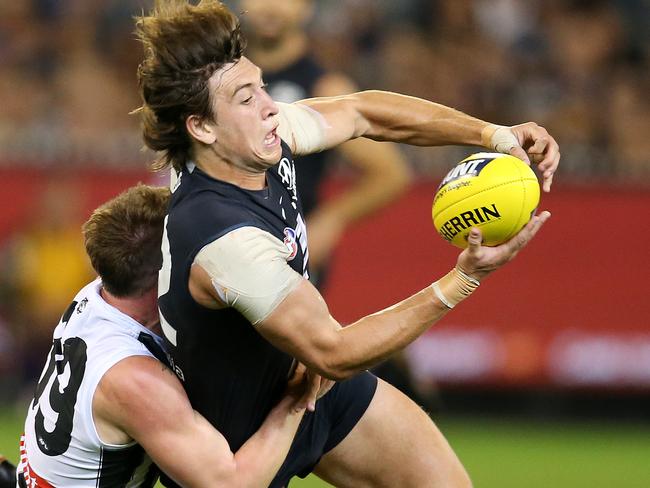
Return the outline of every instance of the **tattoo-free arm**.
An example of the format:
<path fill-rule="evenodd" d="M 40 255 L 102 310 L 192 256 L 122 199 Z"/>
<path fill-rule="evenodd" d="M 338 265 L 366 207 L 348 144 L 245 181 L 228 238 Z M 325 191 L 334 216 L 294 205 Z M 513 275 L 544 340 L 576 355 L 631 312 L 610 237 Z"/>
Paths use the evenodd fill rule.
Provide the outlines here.
<path fill-rule="evenodd" d="M 494 134 L 507 133 L 508 142 L 502 151 L 537 163 L 542 173 L 544 190 L 549 191 L 553 176 L 558 166 L 560 158 L 559 146 L 553 137 L 542 127 L 533 122 L 515 125 L 497 133 L 499 127 L 440 104 L 413 97 L 382 91 L 365 91 L 343 96 L 303 100 L 296 103 L 306 105 L 319 113 L 322 120 L 321 149 L 335 146 L 345 141 L 359 137 L 364 137 L 380 141 L 390 141 L 422 146 L 457 145 L 483 146 L 498 151 L 499 141 L 493 139 Z"/>
<path fill-rule="evenodd" d="M 446 106 L 418 98 L 390 92 L 371 90 L 335 97 L 310 99 L 297 102 L 310 107 L 320 113 L 326 121 L 326 147 L 333 147 L 345 141 L 358 137 L 366 137 L 374 140 L 398 142 L 422 146 L 435 146 L 453 144 L 481 145 L 481 133 L 488 123 Z"/>
<path fill-rule="evenodd" d="M 283 300 L 276 309 L 257 326 L 260 333 L 277 347 L 289 353 L 323 376 L 338 380 L 348 377 L 376 364 L 410 343 L 445 315 L 449 310 L 430 286 L 384 310 L 367 316 L 346 327 L 342 327 L 331 315 L 323 299 L 314 287 L 305 280 Z M 547 211 L 536 216 L 510 241 L 495 247 L 481 247 L 481 235 L 479 229 L 473 229 L 469 237 L 469 246 L 460 254 L 456 266 L 476 280 L 480 280 L 515 257 L 518 253 L 533 237 L 550 216 Z M 445 281 L 446 277 L 436 283 L 445 284 L 443 291 L 448 300 L 458 288 L 454 282 Z M 453 305 L 458 303 L 460 296 L 456 295 Z"/>
<path fill-rule="evenodd" d="M 172 372 L 155 359 L 145 356 L 132 356 L 119 362 L 106 373 L 100 382 L 93 401 L 93 411 L 96 419 L 124 432 L 141 444 L 157 465 L 179 484 L 189 487 L 251 487 L 268 486 L 285 458 L 303 414 L 304 410 L 295 408 L 295 404 L 290 397 L 285 397 L 270 413 L 261 428 L 233 455 L 225 438 L 204 418 L 193 410 L 179 381 Z"/>

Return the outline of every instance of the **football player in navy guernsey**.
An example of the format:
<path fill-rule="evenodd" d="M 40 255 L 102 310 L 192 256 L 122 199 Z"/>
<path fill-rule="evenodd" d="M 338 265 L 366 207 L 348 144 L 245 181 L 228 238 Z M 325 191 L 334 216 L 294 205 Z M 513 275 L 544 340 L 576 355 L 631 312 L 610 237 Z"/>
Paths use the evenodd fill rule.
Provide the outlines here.
<path fill-rule="evenodd" d="M 464 468 L 436 426 L 412 400 L 365 371 L 415 339 L 477 288 L 481 280 L 510 260 L 528 243 L 551 214 L 542 211 L 511 241 L 497 247 L 482 247 L 480 230 L 471 230 L 468 245 L 448 274 L 394 306 L 342 327 L 330 314 L 322 297 L 308 280 L 308 244 L 300 200 L 296 187 L 293 157 L 320 151 L 358 137 L 420 145 L 469 144 L 509 153 L 538 163 L 547 191 L 559 161 L 558 145 L 548 132 L 533 122 L 502 128 L 432 102 L 388 92 L 368 91 L 338 97 L 309 99 L 290 104 L 275 103 L 265 91 L 261 70 L 243 55 L 244 43 L 237 18 L 219 1 L 205 0 L 194 6 L 182 0 L 160 0 L 152 12 L 137 19 L 137 32 L 146 53 L 138 71 L 143 137 L 148 147 L 162 153 L 156 168 L 172 167 L 178 172 L 162 239 L 163 262 L 159 277 L 159 305 L 163 333 L 177 373 L 195 409 L 214 425 L 235 451 L 257 429 L 281 393 L 295 360 L 337 383 L 304 418 L 284 464 L 270 486 L 285 487 L 293 475 L 303 476 L 312 471 L 335 486 L 463 487 L 472 485 Z"/>
<path fill-rule="evenodd" d="M 233 454 L 224 438 L 202 417 L 193 410 L 179 380 L 165 364 L 168 360 L 161 346 L 156 301 L 157 275 L 161 262 L 160 241 L 170 190 L 139 185 L 129 190 L 97 209 L 84 225 L 85 246 L 92 263 L 101 278 L 84 287 L 76 296 L 55 330 L 52 349 L 30 405 L 20 446 L 20 464 L 17 470 L 19 487 L 152 487 L 159 476 L 153 461 L 182 486 L 211 487 L 258 487 L 270 483 L 286 456 L 306 406 L 312 408 L 320 383 L 319 376 L 306 377 L 302 365 L 293 380 L 289 391 L 271 411 L 259 430 Z"/>
<path fill-rule="evenodd" d="M 336 152 L 326 151 L 302 157 L 296 164 L 296 182 L 309 234 L 310 279 L 320 290 L 326 282 L 328 258 L 346 229 L 356 222 L 373 214 L 399 197 L 407 187 L 409 180 L 409 165 L 395 145 L 376 142 L 366 138 L 357 138 L 338 147 Z M 288 103 L 317 96 L 336 96 L 357 91 L 352 81 L 340 73 L 325 70 L 310 51 L 309 42 L 305 27 L 315 9 L 314 0 L 285 0 L 281 2 L 270 2 L 266 0 L 240 0 L 237 5 L 246 13 L 242 17 L 244 31 L 248 41 L 246 56 L 263 70 L 267 92 L 276 101 Z M 335 197 L 324 200 L 319 198 L 319 190 L 336 158 L 346 162 L 358 175 L 352 184 Z"/>
<path fill-rule="evenodd" d="M 310 280 L 321 292 L 328 283 L 330 257 L 346 229 L 371 216 L 400 197 L 407 187 L 410 179 L 408 163 L 396 145 L 376 142 L 366 138 L 357 138 L 338 146 L 335 151 L 325 151 L 301 157 L 295 163 L 297 190 L 300 196 L 309 239 L 309 268 Z M 337 96 L 358 91 L 353 81 L 339 72 L 326 70 L 311 51 L 309 38 L 306 27 L 316 8 L 316 0 L 284 0 L 278 3 L 265 0 L 241 0 L 235 4 L 245 13 L 241 18 L 247 42 L 247 57 L 262 69 L 267 92 L 276 101 L 288 103 L 319 96 Z M 371 370 L 406 393 L 419 404 L 426 402 L 415 386 L 403 350 Z M 351 184 L 331 198 L 320 198 L 322 187 L 333 165 L 344 161 L 347 167 L 354 169 L 355 176 Z"/>

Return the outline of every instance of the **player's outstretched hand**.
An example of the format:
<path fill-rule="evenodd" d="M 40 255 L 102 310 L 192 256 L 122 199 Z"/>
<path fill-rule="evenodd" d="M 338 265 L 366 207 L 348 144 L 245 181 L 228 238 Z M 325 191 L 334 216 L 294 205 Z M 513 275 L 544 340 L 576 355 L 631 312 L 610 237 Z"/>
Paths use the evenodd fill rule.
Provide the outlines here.
<path fill-rule="evenodd" d="M 514 146 L 509 153 L 525 161 L 529 161 L 537 164 L 542 175 L 542 187 L 545 192 L 549 192 L 552 184 L 554 174 L 559 164 L 560 156 L 559 146 L 553 137 L 542 127 L 533 122 L 529 122 L 512 126 L 511 125 L 510 129 L 517 139 L 521 147 Z"/>
<path fill-rule="evenodd" d="M 479 228 L 472 228 L 468 237 L 468 246 L 459 256 L 457 265 L 460 270 L 479 281 L 495 270 L 512 260 L 522 248 L 526 246 L 550 216 L 550 212 L 544 211 L 537 215 L 533 216 L 526 226 L 510 240 L 498 246 L 493 247 L 481 246 L 482 236 Z"/>

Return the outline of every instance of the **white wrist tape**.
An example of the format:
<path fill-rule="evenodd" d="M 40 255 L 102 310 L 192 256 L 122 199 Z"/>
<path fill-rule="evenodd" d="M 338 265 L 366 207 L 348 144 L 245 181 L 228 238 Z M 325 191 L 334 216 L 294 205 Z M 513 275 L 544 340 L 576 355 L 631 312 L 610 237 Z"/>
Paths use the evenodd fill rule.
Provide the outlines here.
<path fill-rule="evenodd" d="M 512 148 L 519 146 L 519 142 L 509 127 L 491 124 L 482 129 L 481 136 L 482 144 L 486 147 L 501 153 L 509 154 Z"/>
<path fill-rule="evenodd" d="M 446 275 L 431 285 L 431 287 L 438 300 L 448 308 L 451 309 L 461 301 L 468 297 L 480 284 L 478 280 L 468 275 L 461 270 L 455 267 Z"/>
<path fill-rule="evenodd" d="M 438 282 L 434 282 L 431 286 L 436 296 L 446 307 L 450 309 L 454 308 L 454 304 L 453 304 L 447 300 L 447 299 L 442 293 L 439 287 Z"/>

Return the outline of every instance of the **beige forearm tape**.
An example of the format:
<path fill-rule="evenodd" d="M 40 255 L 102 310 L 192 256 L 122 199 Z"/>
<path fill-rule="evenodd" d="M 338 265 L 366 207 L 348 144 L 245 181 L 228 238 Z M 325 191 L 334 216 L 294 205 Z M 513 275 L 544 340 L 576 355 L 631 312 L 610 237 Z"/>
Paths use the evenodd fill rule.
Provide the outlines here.
<path fill-rule="evenodd" d="M 435 295 L 447 308 L 451 309 L 460 302 L 466 298 L 479 286 L 480 282 L 474 278 L 469 276 L 462 271 L 455 267 L 447 274 L 431 285 Z"/>
<path fill-rule="evenodd" d="M 520 145 L 518 140 L 512 132 L 509 127 L 491 124 L 483 128 L 481 135 L 482 145 L 498 152 L 508 154 L 512 148 Z"/>

